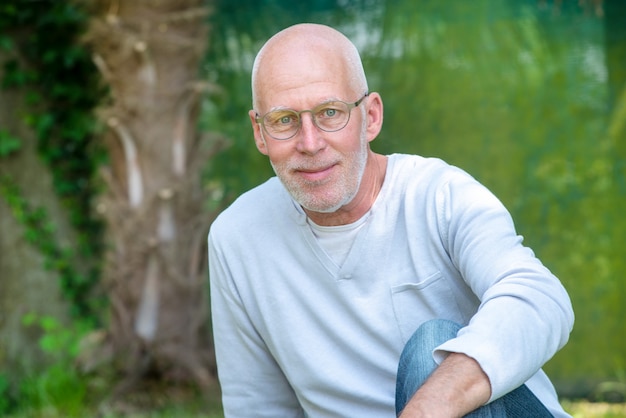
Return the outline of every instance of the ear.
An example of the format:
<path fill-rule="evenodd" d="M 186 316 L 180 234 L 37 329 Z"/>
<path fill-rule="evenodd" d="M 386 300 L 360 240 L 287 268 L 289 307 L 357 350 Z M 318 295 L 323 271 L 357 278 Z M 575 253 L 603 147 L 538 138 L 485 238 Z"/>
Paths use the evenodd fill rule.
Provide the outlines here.
<path fill-rule="evenodd" d="M 367 123 L 366 127 L 367 133 L 367 138 L 368 142 L 373 141 L 381 131 L 383 122 L 383 104 L 381 96 L 375 92 L 371 92 L 366 99 L 366 113 Z"/>
<path fill-rule="evenodd" d="M 256 122 L 257 113 L 253 110 L 249 110 L 249 115 L 251 122 L 253 130 L 254 138 L 257 149 L 264 155 L 268 155 L 267 146 L 261 132 L 262 128 L 260 124 Z"/>

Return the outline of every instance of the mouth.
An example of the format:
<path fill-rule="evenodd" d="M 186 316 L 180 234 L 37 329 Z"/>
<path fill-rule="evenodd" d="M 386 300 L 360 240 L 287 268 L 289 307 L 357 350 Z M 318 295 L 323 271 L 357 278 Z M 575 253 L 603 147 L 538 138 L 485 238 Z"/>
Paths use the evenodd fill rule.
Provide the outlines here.
<path fill-rule="evenodd" d="M 298 175 L 308 182 L 320 182 L 327 179 L 332 173 L 336 165 L 334 163 L 328 166 L 317 168 L 299 168 L 295 170 L 296 174 Z"/>

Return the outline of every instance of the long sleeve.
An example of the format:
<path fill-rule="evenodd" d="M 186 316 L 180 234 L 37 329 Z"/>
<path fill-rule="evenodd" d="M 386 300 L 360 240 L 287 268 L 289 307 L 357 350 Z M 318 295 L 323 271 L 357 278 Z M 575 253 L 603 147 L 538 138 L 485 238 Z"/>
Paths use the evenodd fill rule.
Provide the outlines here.
<path fill-rule="evenodd" d="M 501 203 L 484 187 L 467 175 L 456 175 L 440 188 L 437 198 L 439 214 L 438 222 L 442 237 L 451 259 L 467 283 L 480 300 L 480 306 L 468 325 L 460 331 L 458 337 L 439 347 L 440 352 L 462 352 L 477 360 L 491 381 L 493 400 L 522 384 L 537 372 L 567 341 L 573 325 L 574 317 L 569 297 L 560 282 L 534 255 L 530 249 L 522 245 L 522 238 L 517 235 L 510 215 Z"/>
<path fill-rule="evenodd" d="M 248 417 L 300 417 L 304 416 L 294 393 L 282 372 L 268 351 L 262 339 L 255 329 L 244 307 L 228 268 L 211 233 L 209 237 L 209 256 L 212 316 L 218 372 L 223 394 L 223 404 L 225 417 L 243 418 Z"/>

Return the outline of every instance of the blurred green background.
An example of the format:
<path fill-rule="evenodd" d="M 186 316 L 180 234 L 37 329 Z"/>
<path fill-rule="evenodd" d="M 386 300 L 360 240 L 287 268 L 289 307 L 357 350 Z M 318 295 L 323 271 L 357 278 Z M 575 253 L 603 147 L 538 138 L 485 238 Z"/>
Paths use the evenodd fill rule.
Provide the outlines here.
<path fill-rule="evenodd" d="M 228 139 L 229 147 L 207 163 L 204 175 L 205 188 L 216 191 L 207 206 L 215 208 L 273 176 L 268 160 L 255 149 L 247 111 L 251 106 L 250 73 L 254 56 L 266 39 L 287 25 L 312 21 L 334 26 L 354 40 L 362 55 L 371 90 L 382 94 L 386 117 L 381 135 L 371 144 L 380 153 L 414 153 L 443 159 L 468 171 L 497 195 L 509 209 L 526 244 L 561 279 L 571 295 L 577 320 L 569 344 L 544 367 L 564 397 L 626 400 L 626 306 L 626 179 L 626 0 L 311 0 L 304 2 L 281 0 L 206 0 L 214 8 L 210 20 L 208 55 L 204 56 L 203 77 L 217 87 L 202 101 L 200 127 L 203 132 L 216 132 Z M 64 61 L 80 72 L 20 72 L 5 66 L 5 86 L 45 85 L 63 101 L 52 103 L 59 111 L 17 121 L 0 126 L 0 211 L 17 219 L 0 218 L 3 234 L 10 223 L 28 226 L 24 240 L 13 224 L 15 246 L 6 236 L 3 242 L 13 253 L 0 253 L 0 262 L 14 257 L 27 264 L 21 242 L 28 241 L 44 253 L 48 275 L 36 273 L 40 260 L 33 261 L 30 274 L 12 285 L 39 295 L 0 309 L 0 414 L 30 403 L 38 411 L 71 400 L 71 408 L 48 416 L 86 416 L 83 409 L 93 387 L 106 393 L 109 386 L 99 379 L 86 385 L 74 362 L 80 337 L 104 325 L 74 321 L 89 316 L 106 322 L 106 297 L 92 290 L 97 287 L 102 249 L 102 225 L 92 218 L 92 197 L 100 191 L 89 182 L 103 154 L 92 152 L 93 117 L 73 110 L 90 109 L 101 99 L 87 48 L 77 44 L 41 57 L 41 62 Z M 30 29 L 41 44 L 56 37 L 74 39 L 75 26 L 85 25 L 89 14 L 77 11 L 91 0 L 67 1 L 31 1 L 23 15 L 40 25 Z M 3 174 L 8 166 L 16 175 L 23 167 L 6 164 L 19 152 L 43 155 L 57 177 L 22 195 Z M 51 199 L 52 189 L 72 208 L 69 215 L 79 233 L 56 238 L 48 221 L 65 209 L 37 210 Z M 219 393 L 214 387 L 209 406 L 191 403 L 164 416 L 220 416 Z M 9 353 L 25 341 L 38 341 L 39 349 L 26 348 L 20 358 L 28 367 L 11 363 Z M 0 32 L 0 55 L 15 47 Z M 8 26 L 2 14 L 20 1 L 0 5 L 0 28 Z M 25 99 L 32 107 L 43 106 L 41 97 L 28 93 Z M 54 12 L 35 18 L 27 15 L 40 6 Z M 49 365 L 39 370 L 29 360 L 40 355 Z M 64 252 L 65 243 L 75 241 L 83 252 Z M 0 293 L 18 294 L 0 278 Z M 0 104 L 11 107 L 6 88 Z M 35 130 L 38 140 L 22 140 Z M 49 290 L 61 287 L 62 298 Z M 19 368 L 26 370 L 25 376 L 14 376 Z M 18 24 L 17 37 L 27 34 Z M 601 416 L 582 411 L 579 416 Z M 89 272 L 81 275 L 80 263 Z"/>
<path fill-rule="evenodd" d="M 304 21 L 334 25 L 354 40 L 362 53 L 371 91 L 381 92 L 385 107 L 384 128 L 372 148 L 381 153 L 401 152 L 440 157 L 466 170 L 496 193 L 513 214 L 519 232 L 544 263 L 558 275 L 570 292 L 577 318 L 569 344 L 545 367 L 562 392 L 574 394 L 587 393 L 603 380 L 626 380 L 626 306 L 622 301 L 626 293 L 626 172 L 625 89 L 625 2 L 555 2 L 498 0 L 446 1 L 391 0 L 342 2 L 312 1 L 297 4 L 285 1 L 265 1 L 263 7 L 248 1 L 225 3 L 216 17 L 214 39 L 207 61 L 211 63 L 209 77 L 229 93 L 206 103 L 206 126 L 218 126 L 232 139 L 232 147 L 210 165 L 210 178 L 222 181 L 228 191 L 238 193 L 257 184 L 272 174 L 266 159 L 255 151 L 246 110 L 251 108 L 249 78 L 252 58 L 264 40 L 287 25 Z"/>

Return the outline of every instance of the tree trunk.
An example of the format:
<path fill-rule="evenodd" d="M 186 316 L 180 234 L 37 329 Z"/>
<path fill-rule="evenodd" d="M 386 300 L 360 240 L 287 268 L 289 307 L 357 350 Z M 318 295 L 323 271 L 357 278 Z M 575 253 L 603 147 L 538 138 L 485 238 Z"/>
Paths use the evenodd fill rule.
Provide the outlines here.
<path fill-rule="evenodd" d="M 99 115 L 107 128 L 103 140 L 109 155 L 109 164 L 102 171 L 107 190 L 97 208 L 107 223 L 108 246 L 103 279 L 110 299 L 111 311 L 109 334 L 116 360 L 131 381 L 150 372 L 163 378 L 195 382 L 205 386 L 212 381 L 214 363 L 209 331 L 205 249 L 206 234 L 212 217 L 204 209 L 206 198 L 200 180 L 201 168 L 219 147 L 219 141 L 200 136 L 196 129 L 199 99 L 208 86 L 199 79 L 199 68 L 208 43 L 207 4 L 201 0 L 112 0 L 100 2 L 105 10 L 92 20 L 87 40 L 94 52 L 94 59 L 110 89 L 110 101 Z"/>

